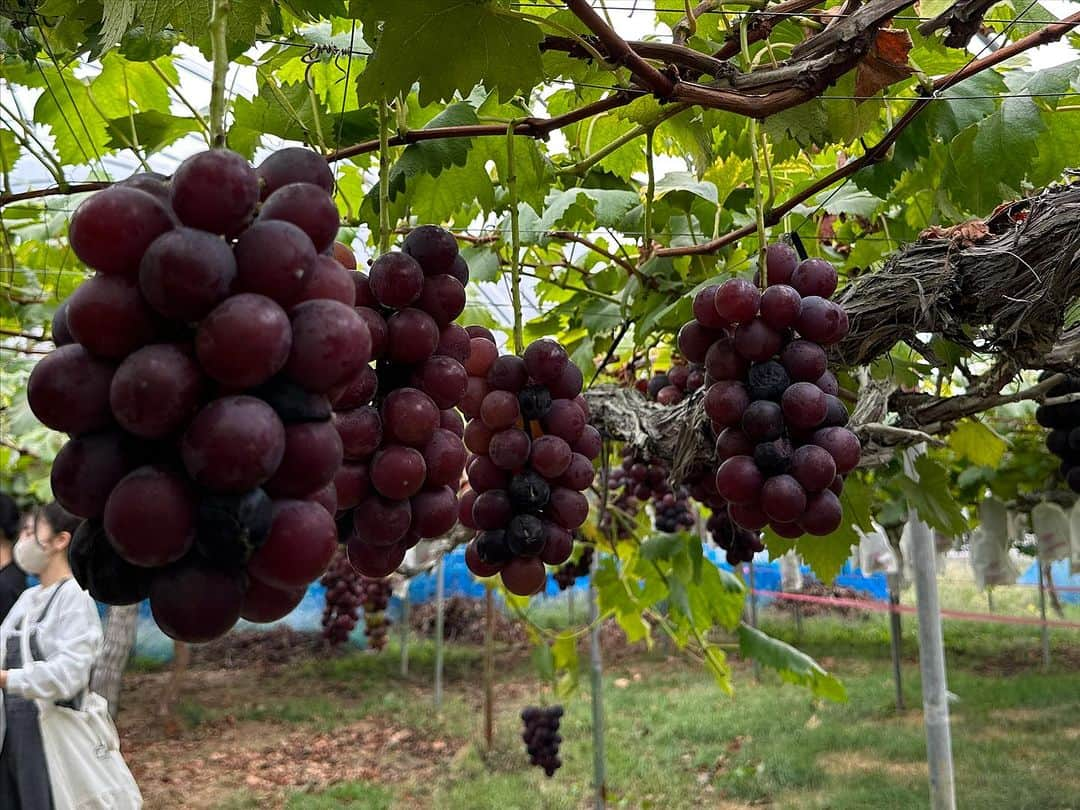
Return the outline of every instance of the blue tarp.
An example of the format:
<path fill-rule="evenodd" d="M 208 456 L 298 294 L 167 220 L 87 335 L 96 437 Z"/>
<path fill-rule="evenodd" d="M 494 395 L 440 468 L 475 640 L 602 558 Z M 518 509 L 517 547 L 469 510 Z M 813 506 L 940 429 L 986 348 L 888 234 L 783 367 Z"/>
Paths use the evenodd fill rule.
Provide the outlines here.
<path fill-rule="evenodd" d="M 1080 572 L 1070 577 L 1068 560 L 1060 560 L 1051 564 L 1051 574 L 1055 587 L 1080 588 Z M 1027 570 L 1022 573 L 1017 580 L 1017 584 L 1038 586 L 1038 563 L 1032 563 Z M 1058 592 L 1058 597 L 1061 602 L 1073 604 L 1080 604 L 1080 591 Z"/>

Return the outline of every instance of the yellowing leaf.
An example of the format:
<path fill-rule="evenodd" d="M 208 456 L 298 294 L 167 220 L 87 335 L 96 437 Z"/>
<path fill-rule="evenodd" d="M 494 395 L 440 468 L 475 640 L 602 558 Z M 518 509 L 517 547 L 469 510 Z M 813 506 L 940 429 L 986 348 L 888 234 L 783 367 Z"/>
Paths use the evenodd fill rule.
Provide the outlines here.
<path fill-rule="evenodd" d="M 974 419 L 969 418 L 959 421 L 948 439 L 948 446 L 962 458 L 978 466 L 993 467 L 998 465 L 1008 446 L 1007 442 L 985 424 Z"/>

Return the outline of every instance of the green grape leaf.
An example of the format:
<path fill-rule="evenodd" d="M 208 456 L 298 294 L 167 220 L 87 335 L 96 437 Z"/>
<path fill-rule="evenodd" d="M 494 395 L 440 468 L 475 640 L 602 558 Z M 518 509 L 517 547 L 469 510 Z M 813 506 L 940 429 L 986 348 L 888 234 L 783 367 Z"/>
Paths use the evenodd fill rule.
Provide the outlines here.
<path fill-rule="evenodd" d="M 368 0 L 363 6 L 362 19 L 365 31 L 379 31 L 374 50 L 358 82 L 358 92 L 361 105 L 409 92 L 414 83 L 419 83 L 419 102 L 423 107 L 434 101 L 449 99 L 456 93 L 466 95 L 479 84 L 497 92 L 500 100 L 507 101 L 516 93 L 528 91 L 543 78 L 543 69 L 539 47 L 544 32 L 533 22 L 513 16 L 505 2 L 490 0 L 431 0 L 421 3 L 392 0 Z"/>
<path fill-rule="evenodd" d="M 438 177 L 445 168 L 465 165 L 473 140 L 469 138 L 449 138 L 415 143 L 408 145 L 389 171 L 389 196 L 392 201 L 404 190 L 411 179 L 420 175 Z M 478 120 L 474 108 L 467 103 L 457 103 L 449 106 L 428 122 L 424 129 L 475 124 Z"/>
<path fill-rule="evenodd" d="M 816 696 L 836 702 L 847 702 L 846 688 L 836 677 L 831 675 L 809 656 L 784 642 L 774 638 L 755 628 L 742 624 L 738 629 L 740 653 L 776 671 L 783 681 L 808 688 Z"/>
<path fill-rule="evenodd" d="M 988 467 L 997 467 L 1008 447 L 1008 443 L 984 422 L 971 418 L 960 420 L 946 442 L 957 455 L 973 464 Z"/>
<path fill-rule="evenodd" d="M 907 476 L 898 477 L 897 482 L 912 507 L 914 507 L 920 519 L 948 536 L 956 536 L 967 530 L 967 522 L 958 504 L 953 496 L 947 471 L 937 462 L 924 454 L 915 461 L 915 471 L 918 476 L 918 482 Z"/>

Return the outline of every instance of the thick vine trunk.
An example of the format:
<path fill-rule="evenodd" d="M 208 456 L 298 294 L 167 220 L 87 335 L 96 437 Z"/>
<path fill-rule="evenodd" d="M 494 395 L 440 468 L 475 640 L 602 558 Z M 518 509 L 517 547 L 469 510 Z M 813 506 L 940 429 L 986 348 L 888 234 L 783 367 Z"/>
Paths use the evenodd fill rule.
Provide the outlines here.
<path fill-rule="evenodd" d="M 108 609 L 104 637 L 103 649 L 95 665 L 90 684 L 90 689 L 107 699 L 110 713 L 115 720 L 118 713 L 122 676 L 135 641 L 139 606 L 137 605 L 113 606 Z"/>

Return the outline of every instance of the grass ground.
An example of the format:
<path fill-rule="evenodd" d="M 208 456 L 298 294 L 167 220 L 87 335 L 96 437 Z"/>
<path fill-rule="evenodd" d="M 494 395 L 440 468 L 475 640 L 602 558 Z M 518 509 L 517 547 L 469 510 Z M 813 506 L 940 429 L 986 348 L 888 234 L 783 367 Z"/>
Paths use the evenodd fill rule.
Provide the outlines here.
<path fill-rule="evenodd" d="M 445 705 L 440 715 L 431 708 L 432 644 L 413 643 L 409 677 L 398 675 L 399 655 L 393 645 L 380 655 L 354 653 L 271 670 L 191 673 L 172 729 L 149 716 L 165 674 L 134 674 L 127 679 L 120 725 L 127 753 L 147 797 L 147 807 L 300 808 L 576 809 L 590 806 L 592 758 L 587 684 L 564 704 L 562 768 L 551 781 L 525 761 L 517 712 L 539 698 L 526 651 L 502 650 L 497 661 L 496 738 L 490 753 L 479 748 L 481 657 L 477 648 L 448 647 Z M 903 680 L 907 711 L 894 709 L 886 620 L 876 616 L 865 619 L 806 619 L 799 645 L 841 677 L 850 693 L 847 704 L 826 704 L 768 674 L 756 684 L 747 665 L 736 666 L 736 696 L 723 696 L 702 669 L 659 653 L 615 651 L 605 671 L 605 742 L 611 808 L 916 808 L 926 806 L 927 780 L 913 621 L 905 621 Z M 1040 670 L 1037 628 L 946 624 L 957 785 L 960 808 L 1080 808 L 1080 632 L 1054 631 L 1055 664 L 1047 674 Z M 792 618 L 765 610 L 762 623 L 769 632 L 796 642 Z"/>

